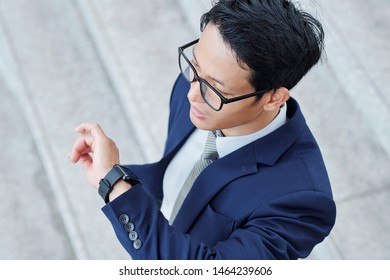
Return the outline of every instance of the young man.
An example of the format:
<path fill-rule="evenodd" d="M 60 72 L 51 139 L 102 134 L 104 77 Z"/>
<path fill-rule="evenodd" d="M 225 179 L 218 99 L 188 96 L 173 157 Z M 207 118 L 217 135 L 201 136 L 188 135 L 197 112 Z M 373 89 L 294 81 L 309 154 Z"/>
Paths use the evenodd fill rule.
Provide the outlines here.
<path fill-rule="evenodd" d="M 290 97 L 290 91 L 320 58 L 323 45 L 323 32 L 320 23 L 308 14 L 297 9 L 291 2 L 283 0 L 220 0 L 201 20 L 201 37 L 179 49 L 180 75 L 174 86 L 171 97 L 168 136 L 163 157 L 158 163 L 136 166 L 119 166 L 119 153 L 114 142 L 104 134 L 99 125 L 86 123 L 76 128 L 80 135 L 69 156 L 72 162 L 81 162 L 85 169 L 89 182 L 96 188 L 108 204 L 102 209 L 111 222 L 119 240 L 133 259 L 294 259 L 307 257 L 312 249 L 328 235 L 334 224 L 336 211 L 327 174 L 319 148 L 307 125 L 296 101 Z M 196 163 L 202 154 L 201 164 Z M 193 172 L 194 165 L 198 172 Z"/>

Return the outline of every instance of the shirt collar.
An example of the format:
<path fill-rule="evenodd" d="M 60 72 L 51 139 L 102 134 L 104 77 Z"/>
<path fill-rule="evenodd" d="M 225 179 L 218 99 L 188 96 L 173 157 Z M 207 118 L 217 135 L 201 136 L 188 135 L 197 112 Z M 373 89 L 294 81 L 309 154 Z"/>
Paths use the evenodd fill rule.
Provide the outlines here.
<path fill-rule="evenodd" d="M 262 129 L 254 133 L 246 135 L 238 136 L 223 136 L 221 132 L 219 131 L 216 132 L 217 137 L 216 140 L 216 145 L 219 157 L 221 158 L 242 147 L 246 145 L 271 133 L 283 125 L 287 122 L 287 103 L 281 107 L 279 112 L 277 116 L 272 120 L 272 122 Z"/>

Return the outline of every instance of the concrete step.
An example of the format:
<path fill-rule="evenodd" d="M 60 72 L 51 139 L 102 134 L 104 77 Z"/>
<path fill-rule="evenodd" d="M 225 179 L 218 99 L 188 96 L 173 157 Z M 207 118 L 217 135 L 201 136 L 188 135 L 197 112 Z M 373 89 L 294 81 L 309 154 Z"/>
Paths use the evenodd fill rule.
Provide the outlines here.
<path fill-rule="evenodd" d="M 199 17 L 210 5 L 210 1 L 173 0 L 163 1 L 86 1 L 3 0 L 0 4 L 0 94 L 2 98 L 0 143 L 5 148 L 0 164 L 0 195 L 10 197 L 0 208 L 3 218 L 0 223 L 0 259 L 124 259 L 129 258 L 116 239 L 109 223 L 99 209 L 103 204 L 96 191 L 88 186 L 81 167 L 70 165 L 67 155 L 76 137 L 73 128 L 83 121 L 99 122 L 111 138 L 115 139 L 121 151 L 122 162 L 131 163 L 151 162 L 159 158 L 163 149 L 166 131 L 170 90 L 178 72 L 177 47 L 199 36 Z M 389 129 L 389 80 L 386 76 L 390 66 L 388 47 L 389 23 L 389 2 L 385 0 L 359 1 L 348 0 L 341 2 L 318 0 L 320 9 L 307 0 L 301 1 L 303 6 L 315 9 L 323 20 L 327 37 L 327 60 L 312 71 L 293 91 L 293 95 L 299 100 L 306 117 L 321 146 L 328 168 L 338 206 L 338 216 L 335 228 L 330 236 L 312 252 L 311 259 L 386 259 L 390 257 L 390 229 L 388 200 L 390 188 L 388 172 L 390 166 Z M 9 170 L 19 170 L 22 165 L 25 172 L 23 178 L 15 176 Z"/>

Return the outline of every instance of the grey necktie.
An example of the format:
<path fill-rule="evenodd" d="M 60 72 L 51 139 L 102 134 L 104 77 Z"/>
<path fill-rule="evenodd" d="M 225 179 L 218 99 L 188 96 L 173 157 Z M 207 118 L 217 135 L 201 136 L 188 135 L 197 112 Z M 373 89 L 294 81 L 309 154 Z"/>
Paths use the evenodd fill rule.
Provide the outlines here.
<path fill-rule="evenodd" d="M 210 131 L 207 138 L 204 150 L 202 154 L 200 159 L 196 162 L 194 166 L 183 185 L 183 186 L 176 200 L 171 216 L 169 220 L 170 224 L 172 224 L 183 203 L 185 198 L 189 192 L 194 182 L 199 175 L 206 167 L 217 159 L 218 159 L 218 154 L 216 148 L 216 138 L 214 132 Z"/>

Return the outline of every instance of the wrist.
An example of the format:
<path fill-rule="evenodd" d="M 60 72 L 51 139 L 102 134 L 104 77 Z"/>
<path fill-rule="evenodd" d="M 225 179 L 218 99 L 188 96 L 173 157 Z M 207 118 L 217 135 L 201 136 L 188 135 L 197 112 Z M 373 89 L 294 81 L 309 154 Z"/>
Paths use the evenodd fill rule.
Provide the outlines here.
<path fill-rule="evenodd" d="M 107 173 L 105 177 L 100 180 L 99 185 L 98 192 L 105 202 L 107 203 L 111 201 L 131 188 L 135 184 L 139 183 L 139 181 L 132 172 L 128 170 L 124 167 L 120 165 L 115 164 L 111 170 Z M 114 193 L 111 195 L 112 191 Z"/>
<path fill-rule="evenodd" d="M 120 180 L 113 186 L 112 190 L 109 194 L 109 202 L 113 201 L 115 199 L 132 188 L 132 185 L 122 180 Z"/>

